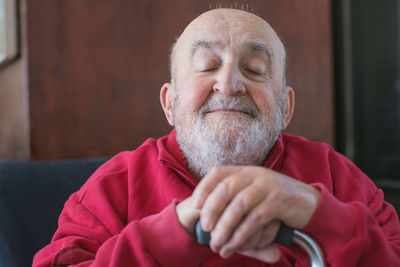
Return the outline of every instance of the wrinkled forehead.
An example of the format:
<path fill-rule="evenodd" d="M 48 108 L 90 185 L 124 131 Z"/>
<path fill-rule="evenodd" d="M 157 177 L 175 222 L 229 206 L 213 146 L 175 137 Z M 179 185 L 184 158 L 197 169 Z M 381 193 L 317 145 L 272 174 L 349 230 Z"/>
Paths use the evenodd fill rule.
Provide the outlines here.
<path fill-rule="evenodd" d="M 266 49 L 270 55 L 273 62 L 278 66 L 283 65 L 286 59 L 285 50 L 282 43 L 277 35 L 270 25 L 264 20 L 254 14 L 239 10 L 229 9 L 216 9 L 204 13 L 192 21 L 186 28 L 179 38 L 174 48 L 172 60 L 179 61 L 185 58 L 189 58 L 195 46 L 202 43 L 211 44 L 215 44 L 224 49 L 240 49 L 244 48 L 249 44 L 257 44 Z M 173 65 L 177 62 L 172 62 Z"/>

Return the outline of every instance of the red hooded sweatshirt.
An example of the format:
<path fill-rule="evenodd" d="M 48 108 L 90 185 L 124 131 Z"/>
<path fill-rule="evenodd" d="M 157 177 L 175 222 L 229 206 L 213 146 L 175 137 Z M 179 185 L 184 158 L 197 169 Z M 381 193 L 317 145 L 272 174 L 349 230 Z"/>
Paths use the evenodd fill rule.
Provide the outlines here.
<path fill-rule="evenodd" d="M 175 131 L 157 140 L 151 138 L 134 151 L 120 153 L 100 167 L 88 180 L 79 191 L 70 196 L 59 218 L 59 226 L 50 244 L 45 247 L 34 256 L 33 267 L 52 266 L 159 266 L 269 266 L 268 264 L 237 254 L 228 259 L 222 259 L 207 247 L 197 244 L 195 238 L 188 234 L 178 221 L 175 207 L 178 202 L 190 196 L 198 183 L 190 174 L 183 154 L 176 141 Z M 400 229 L 398 217 L 392 206 L 384 201 L 383 192 L 351 162 L 326 144 L 309 141 L 297 136 L 282 134 L 268 156 L 264 166 L 316 187 L 322 191 L 319 205 L 308 225 L 301 230 L 318 242 L 325 254 L 325 260 L 328 266 L 400 266 Z M 272 266 L 309 266 L 307 255 L 296 244 L 288 247 L 279 246 L 282 253 L 280 261 Z"/>

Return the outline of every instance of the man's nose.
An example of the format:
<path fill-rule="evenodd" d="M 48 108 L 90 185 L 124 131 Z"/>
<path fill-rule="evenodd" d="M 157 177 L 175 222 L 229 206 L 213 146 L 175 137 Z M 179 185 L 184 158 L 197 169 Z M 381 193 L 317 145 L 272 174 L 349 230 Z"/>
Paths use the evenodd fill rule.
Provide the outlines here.
<path fill-rule="evenodd" d="M 236 95 L 244 95 L 246 92 L 246 88 L 244 84 L 243 83 L 241 74 L 238 68 L 237 68 L 233 66 L 224 66 L 218 74 L 216 78 L 216 82 L 213 87 L 213 91 L 216 93 L 221 93 L 227 96 Z"/>

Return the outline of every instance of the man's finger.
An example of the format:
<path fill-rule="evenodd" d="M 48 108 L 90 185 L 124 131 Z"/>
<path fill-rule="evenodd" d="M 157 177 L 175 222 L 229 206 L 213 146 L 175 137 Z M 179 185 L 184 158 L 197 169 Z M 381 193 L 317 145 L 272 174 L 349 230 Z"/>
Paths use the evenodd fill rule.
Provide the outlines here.
<path fill-rule="evenodd" d="M 239 247 L 238 251 L 245 251 L 255 249 L 257 250 L 265 248 L 269 246 L 273 243 L 276 238 L 276 236 L 280 226 L 280 222 L 278 221 L 274 221 L 259 229 L 250 236 L 243 245 Z"/>
<path fill-rule="evenodd" d="M 261 249 L 257 247 L 260 243 L 264 233 L 264 228 L 261 228 L 252 234 L 246 241 L 243 245 L 239 247 L 238 251 L 245 251 L 255 249 Z"/>
<path fill-rule="evenodd" d="M 272 222 L 266 225 L 263 230 L 262 237 L 261 237 L 259 242 L 256 247 L 256 249 L 261 249 L 271 245 L 276 239 L 278 231 L 279 231 L 281 224 L 279 221 L 272 221 Z"/>
<path fill-rule="evenodd" d="M 203 205 L 208 196 L 214 189 L 219 182 L 227 177 L 231 174 L 237 171 L 238 167 L 232 166 L 222 166 L 220 167 L 215 167 L 205 176 L 202 179 L 195 189 L 192 195 L 193 195 L 195 203 L 195 207 L 200 209 Z"/>
<path fill-rule="evenodd" d="M 266 225 L 270 224 L 276 217 L 276 212 L 274 209 L 274 205 L 269 205 L 269 200 L 264 200 L 257 204 L 254 208 L 253 207 L 241 221 L 239 225 L 235 227 L 234 231 L 230 239 L 224 246 L 222 249 L 223 250 L 237 251 L 239 247 L 243 245 L 250 235 Z M 215 229 L 219 226 L 217 225 Z M 223 215 L 224 217 L 225 211 Z"/>
<path fill-rule="evenodd" d="M 201 212 L 201 226 L 204 231 L 210 232 L 213 228 L 226 207 L 232 200 L 240 191 L 251 183 L 251 178 L 247 177 L 235 177 L 235 174 L 233 174 L 219 182 L 214 189 L 208 196 L 203 205 Z"/>
<path fill-rule="evenodd" d="M 264 199 L 264 195 L 259 187 L 250 185 L 246 187 L 238 193 L 224 210 L 212 232 L 211 247 L 218 251 L 221 246 L 222 246 L 231 239 L 232 234 L 236 234 L 237 229 L 240 223 L 253 208 Z M 241 245 L 243 244 L 248 237 L 260 227 L 254 226 L 251 230 L 247 228 L 248 232 L 242 233 L 241 237 L 240 242 L 236 242 L 231 246 L 235 246 L 235 250 Z M 262 222 L 261 224 L 257 226 L 263 226 Z"/>

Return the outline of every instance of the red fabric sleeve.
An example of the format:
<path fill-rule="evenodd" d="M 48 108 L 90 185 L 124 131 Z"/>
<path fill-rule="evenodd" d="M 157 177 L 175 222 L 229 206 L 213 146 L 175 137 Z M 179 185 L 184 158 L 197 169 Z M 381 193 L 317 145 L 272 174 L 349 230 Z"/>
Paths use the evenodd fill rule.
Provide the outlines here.
<path fill-rule="evenodd" d="M 146 246 L 153 256 L 161 266 L 195 266 L 209 257 L 215 255 L 207 246 L 199 245 L 194 237 L 188 234 L 178 220 L 176 212 L 176 204 L 179 202 L 175 200 L 172 205 L 168 207 L 160 214 L 147 217 L 139 221 L 140 231 L 145 241 Z"/>
<path fill-rule="evenodd" d="M 367 206 L 363 202 L 356 201 L 348 202 L 344 203 L 335 198 L 324 185 L 320 184 L 312 184 L 321 190 L 321 197 L 319 205 L 310 222 L 302 231 L 307 233 L 319 243 L 325 255 L 326 261 L 330 266 L 346 267 L 357 266 L 400 266 L 400 233 L 398 217 L 392 206 L 384 201 L 382 191 L 378 188 Z"/>
<path fill-rule="evenodd" d="M 207 247 L 198 245 L 193 237 L 188 234 L 178 221 L 175 208 L 178 201 L 174 201 L 161 212 L 138 221 L 131 221 L 119 234 L 111 235 L 105 227 L 89 212 L 82 205 L 77 203 L 74 209 L 74 219 L 79 218 L 80 224 L 63 222 L 64 228 L 58 230 L 57 239 L 43 249 L 34 257 L 33 267 L 54 266 L 64 266 L 68 265 L 77 266 L 172 266 L 193 266 L 193 261 L 200 262 L 209 257 L 212 253 Z"/>

